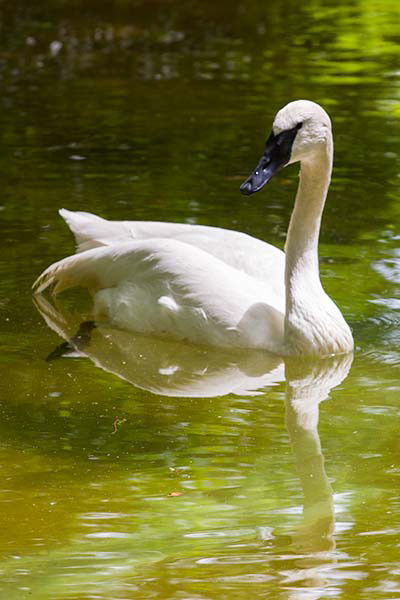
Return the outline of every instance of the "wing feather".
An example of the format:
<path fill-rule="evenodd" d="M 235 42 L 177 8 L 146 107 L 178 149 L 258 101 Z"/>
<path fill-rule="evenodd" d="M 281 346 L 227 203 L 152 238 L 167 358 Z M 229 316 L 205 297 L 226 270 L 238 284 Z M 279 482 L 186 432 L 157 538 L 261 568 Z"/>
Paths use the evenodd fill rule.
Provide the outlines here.
<path fill-rule="evenodd" d="M 163 335 L 219 346 L 240 346 L 267 347 L 264 340 L 270 338 L 276 341 L 282 334 L 284 307 L 284 299 L 266 284 L 227 264 L 203 250 L 180 241 L 168 239 L 152 239 L 90 249 L 58 261 L 46 269 L 33 285 L 38 295 L 52 285 L 54 295 L 71 287 L 79 286 L 87 288 L 94 297 L 96 318 L 105 319 L 121 328 L 139 332 Z"/>
<path fill-rule="evenodd" d="M 260 240 L 241 232 L 215 227 L 187 224 L 144 221 L 109 221 L 92 214 L 84 212 L 73 212 L 61 208 L 60 214 L 66 222 L 75 237 L 78 252 L 84 251 L 98 247 L 113 246 L 141 240 L 162 239 L 180 241 L 200 249 L 250 276 L 265 282 L 274 287 L 276 292 L 283 289 L 284 265 L 285 257 L 281 250 Z"/>

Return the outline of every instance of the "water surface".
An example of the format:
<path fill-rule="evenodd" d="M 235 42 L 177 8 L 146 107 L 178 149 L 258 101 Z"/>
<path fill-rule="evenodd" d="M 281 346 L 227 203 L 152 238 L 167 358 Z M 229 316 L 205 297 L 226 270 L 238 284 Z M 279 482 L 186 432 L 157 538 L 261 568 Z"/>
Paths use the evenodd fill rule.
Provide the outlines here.
<path fill-rule="evenodd" d="M 9 599 L 225 599 L 269 598 L 291 600 L 369 598 L 391 600 L 400 596 L 399 343 L 400 108 L 398 3 L 390 0 L 335 3 L 315 1 L 307 8 L 288 0 L 267 3 L 143 2 L 10 4 L 1 8 L 2 47 L 0 55 L 2 152 L 0 157 L 1 207 L 0 305 L 3 325 L 0 340 L 0 461 L 3 476 L 0 488 L 0 596 Z M 237 189 L 259 156 L 276 110 L 292 99 L 303 97 L 322 103 L 332 117 L 335 140 L 334 177 L 324 215 L 320 249 L 322 281 L 352 327 L 356 343 L 355 359 L 286 363 L 261 353 L 233 354 L 153 341 L 106 330 L 96 331 L 87 358 L 44 360 L 88 309 L 72 297 L 52 311 L 32 304 L 30 285 L 45 266 L 73 251 L 73 240 L 56 212 L 60 207 L 91 211 L 112 219 L 145 219 L 207 224 L 238 229 L 282 247 L 297 183 L 297 166 L 284 170 L 257 196 L 243 199 Z"/>

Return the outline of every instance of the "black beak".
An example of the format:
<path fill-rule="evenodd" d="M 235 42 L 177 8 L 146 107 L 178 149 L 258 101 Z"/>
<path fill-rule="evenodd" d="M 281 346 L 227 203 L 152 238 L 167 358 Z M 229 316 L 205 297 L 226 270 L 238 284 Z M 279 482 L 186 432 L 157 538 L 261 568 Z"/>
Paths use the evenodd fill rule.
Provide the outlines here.
<path fill-rule="evenodd" d="M 265 150 L 256 168 L 240 187 L 241 194 L 250 195 L 260 190 L 272 177 L 276 173 L 289 162 L 291 154 L 293 143 L 301 124 L 297 124 L 293 129 L 283 131 L 275 136 L 272 132 L 266 143 Z"/>

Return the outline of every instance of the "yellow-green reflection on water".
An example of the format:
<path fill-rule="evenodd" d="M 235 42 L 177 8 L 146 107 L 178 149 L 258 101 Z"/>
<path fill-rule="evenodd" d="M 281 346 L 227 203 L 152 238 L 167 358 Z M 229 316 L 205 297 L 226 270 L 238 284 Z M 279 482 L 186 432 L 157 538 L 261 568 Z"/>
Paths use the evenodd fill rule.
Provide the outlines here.
<path fill-rule="evenodd" d="M 313 2 L 305 6 L 291 1 L 254 2 L 116 2 L 94 6 L 67 2 L 1 6 L 3 47 L 0 59 L 2 151 L 0 155 L 1 212 L 0 457 L 0 596 L 9 599 L 224 599 L 267 598 L 295 600 L 371 598 L 390 600 L 400 595 L 399 548 L 399 282 L 400 166 L 399 105 L 399 6 L 397 1 Z M 285 364 L 262 353 L 232 354 L 161 342 L 98 329 L 83 358 L 44 359 L 63 339 L 74 333 L 85 309 L 74 297 L 52 311 L 42 305 L 47 325 L 31 302 L 30 284 L 46 265 L 71 252 L 73 243 L 56 213 L 59 207 L 92 211 L 112 219 L 156 219 L 209 224 L 239 229 L 282 247 L 296 185 L 297 168 L 283 172 L 256 199 L 239 198 L 238 185 L 258 156 L 276 109 L 297 96 L 322 102 L 332 116 L 335 140 L 334 176 L 323 221 L 320 250 L 322 282 L 352 325 L 356 344 L 355 359 Z"/>

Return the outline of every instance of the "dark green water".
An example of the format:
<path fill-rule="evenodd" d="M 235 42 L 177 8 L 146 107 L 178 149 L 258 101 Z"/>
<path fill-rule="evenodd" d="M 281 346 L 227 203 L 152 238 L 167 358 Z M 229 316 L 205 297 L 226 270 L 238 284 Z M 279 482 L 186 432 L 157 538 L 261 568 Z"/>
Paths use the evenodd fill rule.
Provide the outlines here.
<path fill-rule="evenodd" d="M 63 2 L 9 3 L 0 7 L 1 236 L 0 441 L 0 597 L 9 600 L 167 599 L 204 600 L 365 598 L 391 600 L 400 597 L 400 381 L 399 376 L 400 188 L 400 8 L 397 0 L 314 1 L 305 6 L 290 0 L 262 3 L 127 1 L 108 2 Z M 91 211 L 112 219 L 170 220 L 237 228 L 282 247 L 297 183 L 297 166 L 280 173 L 263 192 L 250 199 L 241 197 L 237 188 L 257 160 L 277 108 L 298 97 L 321 102 L 333 119 L 335 142 L 334 176 L 323 221 L 320 250 L 322 282 L 353 328 L 356 346 L 354 360 L 287 363 L 259 354 L 237 356 L 161 343 L 109 331 L 95 332 L 89 359 L 44 360 L 62 339 L 44 321 L 32 302 L 30 285 L 45 266 L 72 252 L 73 242 L 56 211 L 61 207 Z M 76 301 L 70 300 L 52 315 L 53 328 L 73 331 L 78 321 Z"/>

